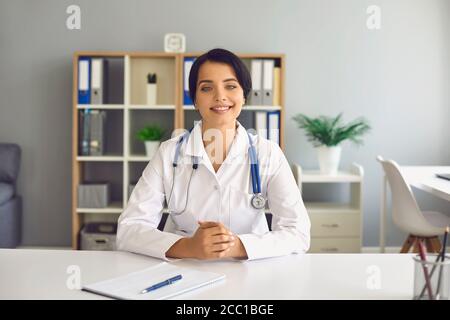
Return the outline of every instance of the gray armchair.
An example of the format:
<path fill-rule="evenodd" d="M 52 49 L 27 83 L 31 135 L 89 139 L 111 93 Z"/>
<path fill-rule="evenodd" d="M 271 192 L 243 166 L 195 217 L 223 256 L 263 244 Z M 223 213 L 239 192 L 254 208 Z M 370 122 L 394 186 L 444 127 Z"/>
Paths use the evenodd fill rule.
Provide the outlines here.
<path fill-rule="evenodd" d="M 22 201 L 21 197 L 16 194 L 16 187 L 18 175 L 20 167 L 21 151 L 19 146 L 15 144 L 0 143 L 0 248 L 13 248 L 19 245 L 21 238 L 21 227 Z"/>

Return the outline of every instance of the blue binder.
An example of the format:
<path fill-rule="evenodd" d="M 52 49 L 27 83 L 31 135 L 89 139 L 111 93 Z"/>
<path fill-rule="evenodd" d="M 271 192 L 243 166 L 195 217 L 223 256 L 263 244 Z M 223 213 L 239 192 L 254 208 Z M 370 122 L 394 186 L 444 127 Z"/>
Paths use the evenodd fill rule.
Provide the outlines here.
<path fill-rule="evenodd" d="M 196 58 L 186 58 L 184 59 L 183 72 L 184 76 L 183 87 L 183 97 L 184 95 L 183 104 L 186 105 L 193 105 L 193 102 L 189 94 L 189 73 L 192 65 L 195 59 Z"/>
<path fill-rule="evenodd" d="M 78 63 L 78 104 L 90 104 L 90 93 L 91 89 L 90 85 L 91 79 L 91 58 L 87 57 L 80 57 Z"/>

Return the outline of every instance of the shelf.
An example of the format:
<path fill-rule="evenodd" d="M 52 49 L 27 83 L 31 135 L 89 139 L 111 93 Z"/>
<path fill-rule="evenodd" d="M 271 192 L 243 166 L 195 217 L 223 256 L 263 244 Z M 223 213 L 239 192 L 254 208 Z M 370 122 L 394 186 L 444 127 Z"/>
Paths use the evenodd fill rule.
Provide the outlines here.
<path fill-rule="evenodd" d="M 127 160 L 133 162 L 147 162 L 151 160 L 153 158 L 143 155 L 134 155 L 127 157 Z"/>
<path fill-rule="evenodd" d="M 83 110 L 84 109 L 106 109 L 121 110 L 125 108 L 125 105 L 121 104 L 78 104 L 77 107 L 77 109 Z"/>
<path fill-rule="evenodd" d="M 164 105 L 170 105 L 176 102 L 175 95 L 176 97 L 177 66 L 175 56 L 171 55 L 157 56 L 135 56 L 131 55 L 129 58 L 130 63 L 129 65 L 130 87 L 130 98 L 129 103 L 133 105 L 145 105 L 147 102 L 147 75 L 150 73 L 157 73 L 156 100 L 157 104 Z"/>
<path fill-rule="evenodd" d="M 130 105 L 126 107 L 131 110 L 175 110 L 175 105 Z"/>
<path fill-rule="evenodd" d="M 279 106 L 272 106 L 256 105 L 248 106 L 244 105 L 242 109 L 242 111 L 277 111 L 281 110 L 281 107 Z"/>
<path fill-rule="evenodd" d="M 122 156 L 77 156 L 76 160 L 79 161 L 103 161 L 107 162 L 112 161 L 114 162 L 115 161 L 119 162 L 124 160 L 124 157 Z"/>
<path fill-rule="evenodd" d="M 126 154 L 133 156 L 146 156 L 146 151 L 145 144 L 136 138 L 136 136 L 141 129 L 150 125 L 159 125 L 164 131 L 161 141 L 169 140 L 175 129 L 175 120 L 174 122 L 175 109 L 170 110 L 168 109 L 153 110 L 140 108 L 136 108 L 129 111 L 128 120 L 126 120 L 128 125 L 127 132 L 128 137 L 126 137 L 128 146 Z"/>
<path fill-rule="evenodd" d="M 362 177 L 358 175 L 347 172 L 340 171 L 335 175 L 326 175 L 322 174 L 317 170 L 306 170 L 302 172 L 301 179 L 301 183 L 325 183 L 348 182 L 362 182 Z"/>
<path fill-rule="evenodd" d="M 277 111 L 281 110 L 281 107 L 279 106 L 267 106 L 261 105 L 249 106 L 245 105 L 242 107 L 242 111 Z M 183 109 L 189 111 L 194 111 L 195 109 L 193 105 L 183 105 Z"/>
<path fill-rule="evenodd" d="M 121 202 L 112 202 L 108 207 L 104 208 L 77 208 L 76 211 L 78 213 L 90 213 L 107 214 L 122 213 L 123 209 L 123 206 Z"/>
<path fill-rule="evenodd" d="M 354 207 L 349 204 L 343 203 L 320 202 L 305 202 L 305 206 L 307 210 L 308 214 L 313 214 L 318 212 L 323 213 L 346 213 L 359 214 L 360 212 L 359 208 Z"/>
<path fill-rule="evenodd" d="M 179 53 L 120 51 L 78 51 L 74 53 L 72 92 L 73 96 L 72 115 L 72 202 L 74 206 L 71 211 L 72 217 L 72 247 L 79 250 L 79 233 L 84 223 L 100 221 L 116 221 L 128 204 L 130 185 L 136 185 L 152 158 L 147 156 L 145 144 L 135 137 L 139 130 L 149 125 L 157 124 L 165 130 L 162 141 L 170 140 L 176 132 L 183 132 L 202 118 L 199 112 L 193 112 L 194 106 L 184 105 L 184 57 L 197 56 L 202 53 Z M 107 90 L 104 100 L 90 100 L 91 104 L 78 104 L 78 61 L 79 57 L 96 57 L 105 59 L 108 72 L 106 76 Z M 247 129 L 254 128 L 254 112 L 280 111 L 280 146 L 283 150 L 284 114 L 284 86 L 285 58 L 283 54 L 258 53 L 240 55 L 244 62 L 254 59 L 275 59 L 275 67 L 280 67 L 280 99 L 273 102 L 274 106 L 252 105 L 244 105 L 239 120 Z M 82 121 L 86 110 L 97 110 L 106 114 L 105 137 L 105 146 L 101 155 L 82 155 L 80 148 L 80 137 L 83 131 Z M 99 183 L 110 183 L 110 198 L 114 201 L 106 208 L 77 208 L 77 189 L 80 184 Z M 147 99 L 147 77 L 149 73 L 157 73 L 157 93 L 155 105 L 148 105 L 152 102 Z M 264 213 L 270 213 L 268 208 Z M 167 213 L 167 207 L 163 212 Z"/>
<path fill-rule="evenodd" d="M 303 198 L 306 209 L 311 221 L 311 245 L 309 253 L 319 253 L 323 252 L 334 253 L 352 253 L 361 252 L 361 245 L 363 233 L 363 206 L 362 189 L 364 173 L 363 167 L 353 162 L 349 169 L 345 171 L 339 171 L 334 175 L 329 175 L 321 174 L 319 170 L 303 170 L 300 165 L 294 164 L 292 168 L 294 176 Z M 326 190 L 337 189 L 341 190 L 348 187 L 348 199 L 342 199 L 344 194 L 338 197 L 334 197 Z M 308 188 L 315 192 L 309 194 L 311 198 L 308 202 Z M 323 189 L 321 193 L 318 189 Z"/>

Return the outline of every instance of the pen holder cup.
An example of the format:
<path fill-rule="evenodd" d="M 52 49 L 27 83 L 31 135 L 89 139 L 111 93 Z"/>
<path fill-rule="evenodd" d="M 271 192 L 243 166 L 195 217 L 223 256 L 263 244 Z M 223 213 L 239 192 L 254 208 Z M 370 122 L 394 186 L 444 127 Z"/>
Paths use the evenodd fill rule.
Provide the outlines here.
<path fill-rule="evenodd" d="M 419 256 L 413 257 L 414 263 L 414 300 L 449 300 L 450 294 L 450 256 L 446 255 L 445 260 L 442 262 L 440 257 L 437 263 L 438 254 L 426 254 L 426 261 L 422 261 Z"/>

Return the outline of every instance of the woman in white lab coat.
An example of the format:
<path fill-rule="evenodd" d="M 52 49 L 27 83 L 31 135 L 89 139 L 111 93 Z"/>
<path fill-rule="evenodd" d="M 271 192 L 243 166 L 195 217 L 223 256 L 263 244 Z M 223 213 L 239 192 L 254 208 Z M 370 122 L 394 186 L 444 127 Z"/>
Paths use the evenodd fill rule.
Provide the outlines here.
<path fill-rule="evenodd" d="M 224 258 L 253 259 L 307 252 L 310 244 L 310 221 L 289 165 L 281 149 L 276 143 L 248 132 L 237 120 L 252 86 L 250 74 L 241 60 L 231 52 L 221 49 L 214 49 L 197 58 L 192 66 L 189 77 L 190 94 L 196 109 L 203 119 L 195 125 L 192 130 L 162 143 L 157 153 L 147 165 L 130 197 L 127 207 L 118 219 L 117 249 L 148 255 L 163 259 L 176 258 L 219 259 Z M 166 204 L 170 213 L 163 231 L 157 230 Z M 269 208 L 272 215 L 272 232 L 268 227 L 264 206 Z M 252 153 L 251 142 L 256 152 Z M 257 164 L 257 172 L 252 164 Z"/>

